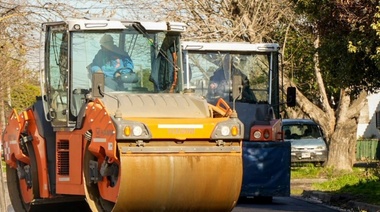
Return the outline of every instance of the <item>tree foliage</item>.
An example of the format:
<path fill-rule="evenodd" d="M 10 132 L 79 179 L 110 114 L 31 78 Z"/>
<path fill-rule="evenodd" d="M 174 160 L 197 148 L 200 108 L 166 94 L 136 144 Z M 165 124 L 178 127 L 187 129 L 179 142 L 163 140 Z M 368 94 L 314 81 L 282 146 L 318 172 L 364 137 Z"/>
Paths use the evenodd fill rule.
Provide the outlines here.
<path fill-rule="evenodd" d="M 38 85 L 35 85 L 27 83 L 23 83 L 12 89 L 11 96 L 12 108 L 16 109 L 17 111 L 21 111 L 31 106 L 35 103 L 36 97 L 41 95 L 40 88 Z"/>
<path fill-rule="evenodd" d="M 301 102 L 301 108 L 313 118 L 317 120 L 324 128 L 329 138 L 330 150 L 328 166 L 334 166 L 341 169 L 350 169 L 355 159 L 355 145 L 357 124 L 357 120 L 361 109 L 364 105 L 366 91 L 373 92 L 379 88 L 379 68 L 375 59 L 377 54 L 376 49 L 380 40 L 372 26 L 376 21 L 375 17 L 377 2 L 371 0 L 359 1 L 350 1 L 328 0 L 323 1 L 309 0 L 294 0 L 295 8 L 299 15 L 305 17 L 302 23 L 305 28 L 312 27 L 311 31 L 314 36 L 314 46 L 315 50 L 314 59 L 314 71 L 317 78 L 319 92 L 321 100 L 321 104 L 318 109 L 314 108 L 306 101 Z M 335 96 L 338 102 L 335 107 L 328 103 L 328 96 Z M 322 76 L 319 81 L 318 76 Z"/>
<path fill-rule="evenodd" d="M 375 19 L 373 23 L 372 22 L 371 27 L 376 31 L 376 35 L 380 38 L 380 5 L 378 6 L 377 7 L 377 11 L 375 15 Z M 376 55 L 375 55 L 372 57 L 375 62 L 378 69 L 380 69 L 380 47 L 378 44 L 376 47 Z"/>
<path fill-rule="evenodd" d="M 375 12 L 377 11 L 376 6 L 378 5 L 377 1 L 370 0 L 358 1 L 346 1 L 332 0 L 326 1 L 308 0 L 296 1 L 295 2 L 297 11 L 303 13 L 307 18 L 307 23 L 312 24 L 321 39 L 319 50 L 321 59 L 320 62 L 323 73 L 327 76 L 325 79 L 329 84 L 333 84 L 339 87 L 349 87 L 354 93 L 358 93 L 364 89 L 373 92 L 379 87 L 379 74 L 378 70 L 379 66 L 374 58 L 377 54 L 376 46 L 379 46 L 379 40 L 375 30 L 372 29 L 372 24 L 376 22 Z"/>

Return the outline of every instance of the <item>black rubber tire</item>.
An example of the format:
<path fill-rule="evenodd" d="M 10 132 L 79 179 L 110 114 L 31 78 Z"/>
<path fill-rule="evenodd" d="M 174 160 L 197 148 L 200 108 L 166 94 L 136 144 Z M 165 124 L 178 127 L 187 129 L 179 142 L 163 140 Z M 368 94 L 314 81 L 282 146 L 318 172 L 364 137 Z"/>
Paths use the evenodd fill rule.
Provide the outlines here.
<path fill-rule="evenodd" d="M 10 198 L 11 203 L 15 212 L 25 212 L 30 210 L 30 204 L 27 204 L 23 202 L 17 174 L 17 170 L 12 168 L 7 164 L 6 165 L 6 173 L 8 190 Z"/>
<path fill-rule="evenodd" d="M 38 174 L 38 170 L 37 165 L 36 158 L 32 143 L 31 142 L 27 142 L 28 155 L 30 160 L 30 166 L 32 178 L 32 186 L 33 194 L 35 199 L 40 198 L 39 181 Z"/>
<path fill-rule="evenodd" d="M 23 200 L 22 196 L 18 177 L 16 169 L 10 168 L 8 164 L 7 163 L 6 168 L 7 184 L 10 198 L 13 208 L 16 212 L 32 211 L 32 205 L 29 203 L 25 203 Z M 33 194 L 34 198 L 39 198 L 40 196 L 38 176 L 38 171 L 35 153 L 32 145 L 29 141 L 27 144 L 28 154 L 30 161 L 30 169 L 32 177 L 32 186 Z"/>

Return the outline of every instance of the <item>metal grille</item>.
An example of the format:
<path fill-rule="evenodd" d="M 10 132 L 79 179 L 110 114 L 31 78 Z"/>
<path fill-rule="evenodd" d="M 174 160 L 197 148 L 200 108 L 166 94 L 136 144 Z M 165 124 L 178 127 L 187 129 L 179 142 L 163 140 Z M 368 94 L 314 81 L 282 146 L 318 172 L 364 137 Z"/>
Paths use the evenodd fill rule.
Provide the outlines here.
<path fill-rule="evenodd" d="M 69 141 L 65 140 L 63 141 L 59 141 L 57 145 L 57 171 L 58 175 L 69 175 Z"/>

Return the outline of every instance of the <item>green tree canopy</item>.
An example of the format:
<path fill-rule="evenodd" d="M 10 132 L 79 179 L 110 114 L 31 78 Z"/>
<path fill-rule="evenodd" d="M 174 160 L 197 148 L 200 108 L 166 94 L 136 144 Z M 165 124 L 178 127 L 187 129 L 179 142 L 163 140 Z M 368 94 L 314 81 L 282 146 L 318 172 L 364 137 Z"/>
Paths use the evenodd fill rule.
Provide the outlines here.
<path fill-rule="evenodd" d="M 12 108 L 16 109 L 19 112 L 24 110 L 29 107 L 33 105 L 36 99 L 36 97 L 41 95 L 40 88 L 39 86 L 28 83 L 23 83 L 13 88 L 11 95 Z"/>
<path fill-rule="evenodd" d="M 300 13 L 306 17 L 305 25 L 311 25 L 320 38 L 320 45 L 318 49 L 320 60 L 320 67 L 323 72 L 326 83 L 339 87 L 346 87 L 356 94 L 364 89 L 373 92 L 380 86 L 380 79 L 379 64 L 376 59 L 378 54 L 377 49 L 380 43 L 379 37 L 371 26 L 379 20 L 375 15 L 377 11 L 378 2 L 373 0 L 349 1 L 327 0 L 322 1 L 316 0 L 295 0 L 296 11 Z"/>

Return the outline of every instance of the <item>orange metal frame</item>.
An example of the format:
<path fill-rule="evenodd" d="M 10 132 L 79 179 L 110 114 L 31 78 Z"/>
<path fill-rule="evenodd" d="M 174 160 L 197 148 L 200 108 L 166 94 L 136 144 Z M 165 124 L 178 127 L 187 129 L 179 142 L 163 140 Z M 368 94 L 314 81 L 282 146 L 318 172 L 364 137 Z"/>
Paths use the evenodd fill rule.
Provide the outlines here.
<path fill-rule="evenodd" d="M 17 168 L 17 160 L 30 164 L 30 160 L 28 156 L 23 153 L 19 146 L 19 139 L 23 130 L 27 130 L 28 135 L 33 137 L 32 143 L 35 153 L 38 171 L 40 195 L 41 198 L 52 198 L 49 183 L 46 142 L 56 142 L 56 194 L 81 195 L 85 195 L 83 175 L 83 160 L 87 141 L 83 135 L 88 131 L 92 131 L 92 139 L 87 149 L 97 158 L 99 167 L 106 159 L 108 163 L 117 163 L 120 167 L 120 160 L 117 155 L 116 130 L 111 118 L 102 102 L 97 99 L 87 105 L 83 127 L 82 129 L 71 131 L 56 131 L 56 141 L 47 141 L 39 134 L 32 108 L 18 115 L 14 109 L 4 134 L 4 141 L 6 161 L 12 168 Z M 116 202 L 118 196 L 120 181 L 113 187 L 110 187 L 108 179 L 104 177 L 97 184 L 100 194 L 102 198 L 111 201 Z M 58 153 L 61 151 L 68 151 L 68 157 L 68 168 L 67 174 L 58 174 L 59 162 Z M 32 189 L 27 189 L 26 183 L 20 180 L 20 183 L 24 200 L 27 203 L 33 200 L 33 196 Z M 202 126 L 207 128 L 210 133 L 215 125 L 215 120 L 211 119 Z M 164 133 L 159 129 L 153 129 L 153 131 L 159 133 L 154 136 L 163 137 L 167 136 L 168 132 Z M 65 150 L 60 149 L 59 144 L 63 142 L 68 145 Z M 223 108 L 223 104 L 217 106 L 226 110 L 225 113 L 228 113 L 228 108 Z M 201 136 L 195 133 L 195 137 Z"/>
<path fill-rule="evenodd" d="M 83 129 L 90 130 L 92 131 L 92 139 L 88 149 L 91 153 L 97 157 L 99 166 L 103 163 L 106 158 L 108 163 L 117 163 L 120 167 L 120 161 L 117 155 L 116 130 L 111 119 L 110 115 L 101 101 L 96 99 L 87 105 L 86 116 L 85 121 L 83 125 Z M 114 187 L 110 187 L 107 179 L 104 178 L 96 184 L 98 184 L 99 191 L 102 198 L 114 202 L 116 202 L 118 194 L 120 181 L 119 180 Z"/>
<path fill-rule="evenodd" d="M 69 175 L 60 175 L 57 171 L 56 178 L 56 192 L 59 194 L 84 195 L 83 178 L 82 171 L 83 173 L 83 150 L 84 152 L 83 138 L 82 134 L 77 131 L 71 132 L 61 131 L 56 133 L 56 140 L 57 144 L 62 141 L 67 142 L 69 147 L 68 151 L 69 155 Z M 56 169 L 58 169 L 59 164 L 58 153 L 56 156 Z M 56 152 L 59 152 L 58 145 L 56 147 Z"/>
<path fill-rule="evenodd" d="M 16 110 L 13 110 L 11 115 L 9 119 L 9 122 L 4 132 L 3 143 L 4 147 L 5 161 L 9 166 L 13 168 L 17 168 L 17 160 L 18 160 L 26 164 L 30 164 L 30 158 L 21 151 L 19 144 L 19 140 L 21 137 L 21 133 L 27 130 L 27 134 L 33 137 L 32 144 L 35 153 L 38 176 L 39 183 L 40 197 L 45 198 L 50 197 L 48 182 L 47 164 L 46 155 L 46 148 L 45 139 L 40 136 L 35 122 L 35 118 L 32 110 L 28 109 L 19 115 L 18 116 Z M 31 190 L 27 188 L 25 180 L 20 180 L 20 188 L 23 190 L 22 194 L 25 202 L 30 202 L 33 198 L 33 194 Z"/>

